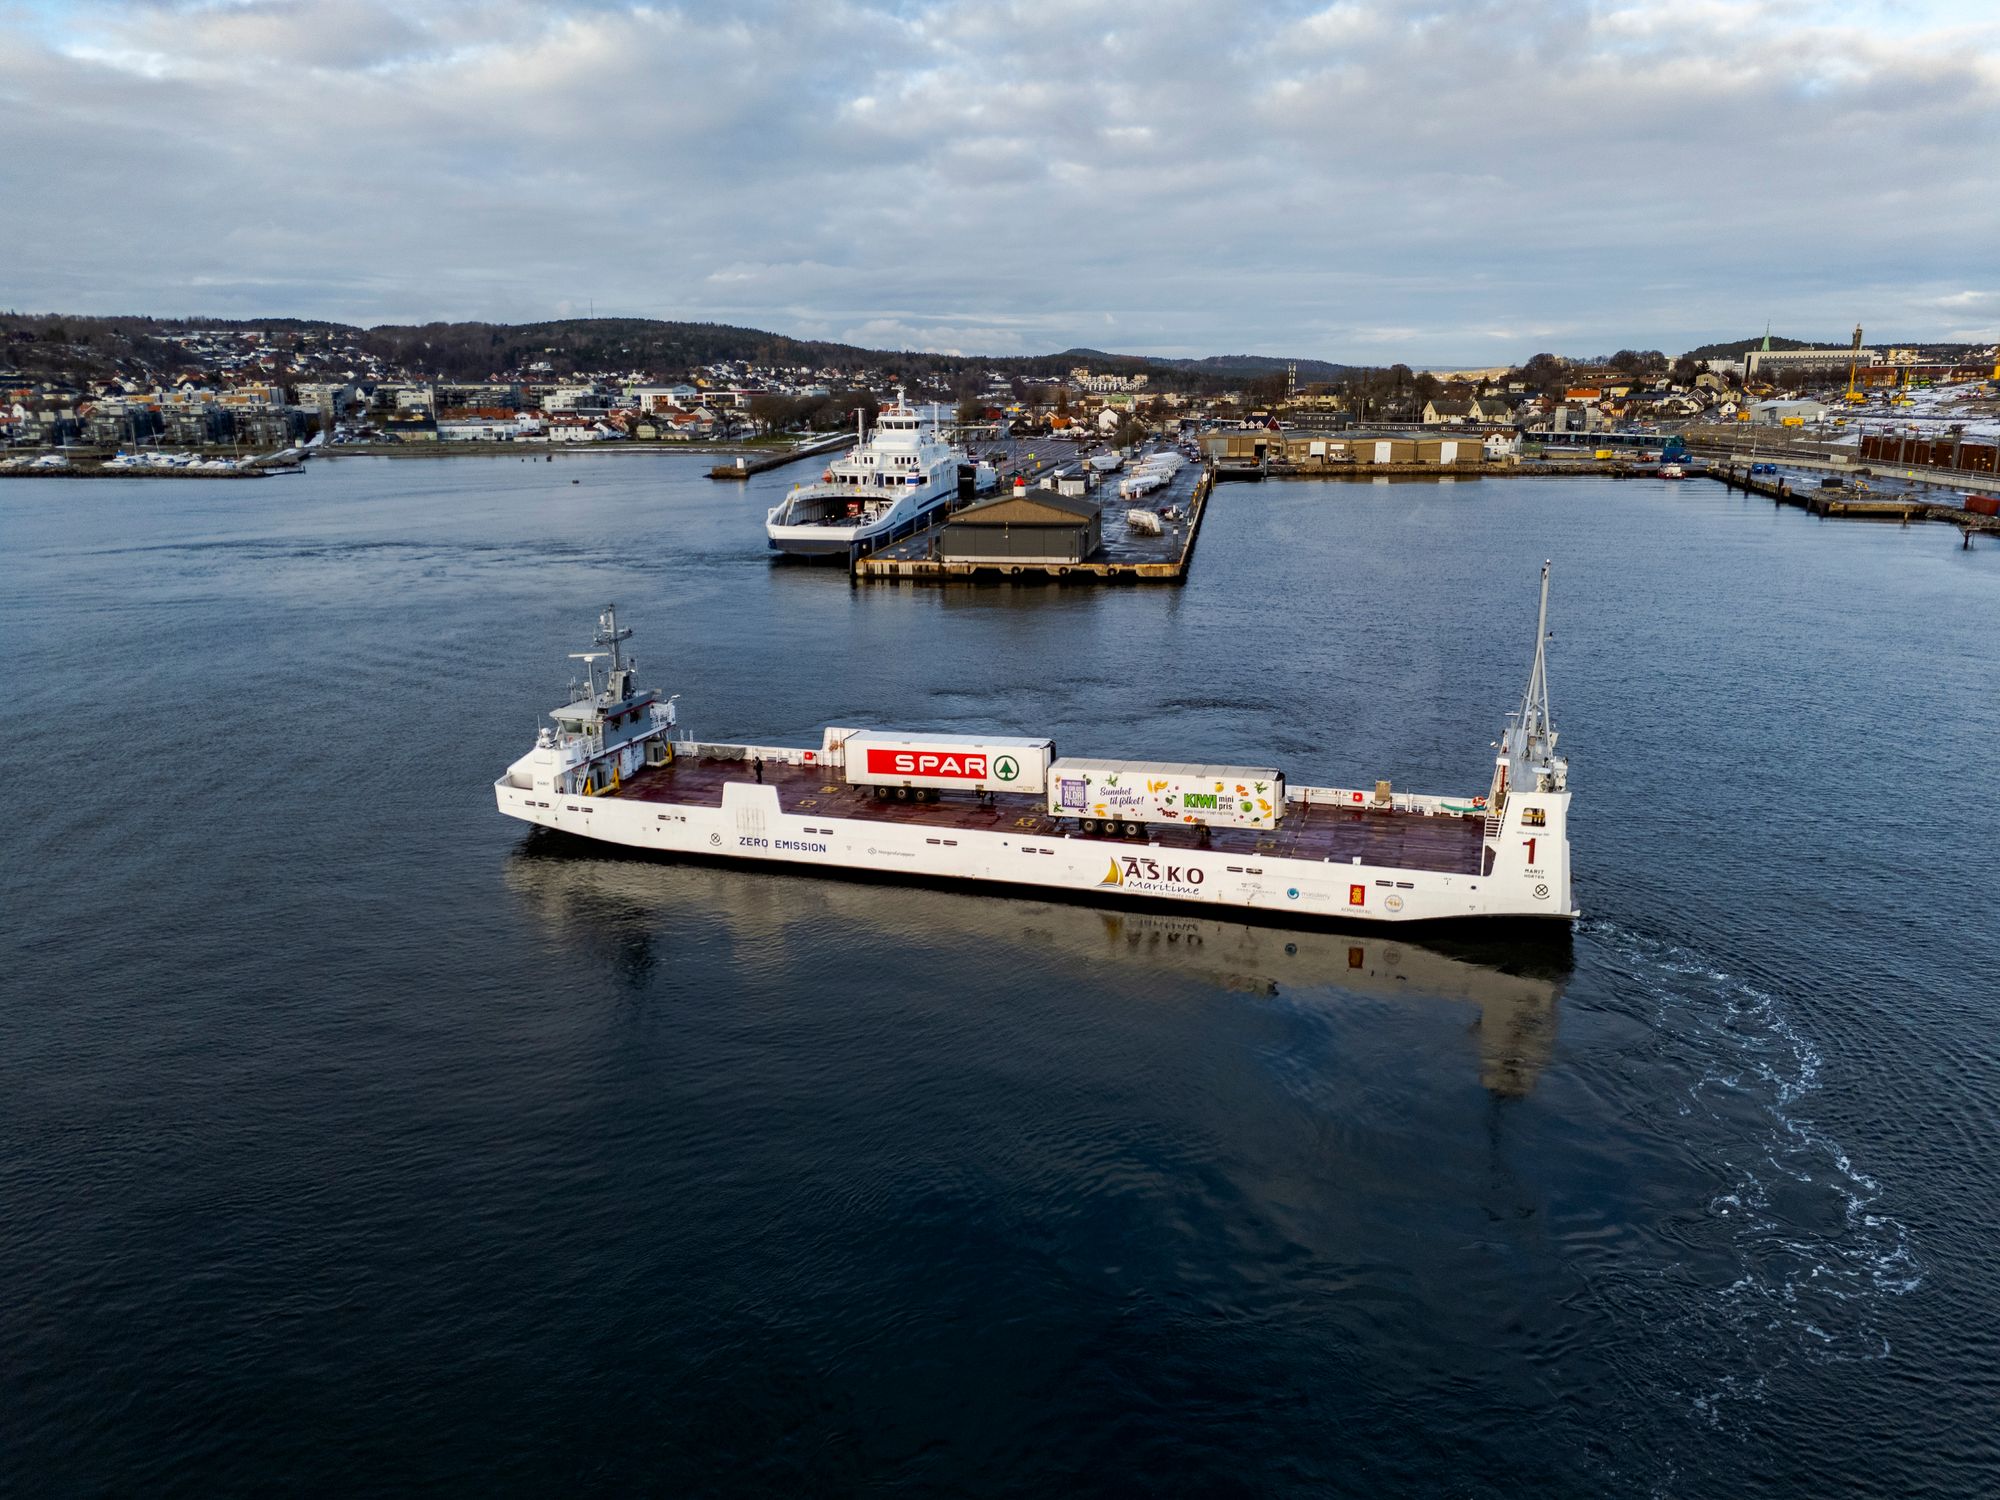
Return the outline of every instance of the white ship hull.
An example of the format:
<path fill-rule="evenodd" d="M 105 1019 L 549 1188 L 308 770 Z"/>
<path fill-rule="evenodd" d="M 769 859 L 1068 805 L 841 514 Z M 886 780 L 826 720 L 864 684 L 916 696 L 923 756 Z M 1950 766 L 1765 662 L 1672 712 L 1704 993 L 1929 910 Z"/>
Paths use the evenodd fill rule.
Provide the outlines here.
<path fill-rule="evenodd" d="M 1069 833 L 994 831 L 954 826 L 948 815 L 914 822 L 783 808 L 778 786 L 757 783 L 748 763 L 753 756 L 772 768 L 810 762 L 810 753 L 794 749 L 702 746 L 697 753 L 741 755 L 742 778 L 723 782 L 719 806 L 611 795 L 562 794 L 549 785 L 518 786 L 513 772 L 494 785 L 499 812 L 526 822 L 598 841 L 669 855 L 769 862 L 830 874 L 855 873 L 955 883 L 981 882 L 1121 904 L 1136 900 L 1258 914 L 1277 920 L 1414 922 L 1487 918 L 1574 919 L 1566 828 L 1569 792 L 1525 793 L 1509 798 L 1505 818 L 1486 820 L 1484 869 L 1455 871 L 1277 856 L 1226 848 L 1200 849 Z M 1369 812 L 1374 817 L 1449 817 L 1416 809 L 1441 799 L 1401 799 L 1406 811 Z M 1295 811 L 1307 803 L 1364 794 L 1303 788 L 1288 806 Z M 643 775 L 643 753 L 635 753 L 628 774 Z"/>

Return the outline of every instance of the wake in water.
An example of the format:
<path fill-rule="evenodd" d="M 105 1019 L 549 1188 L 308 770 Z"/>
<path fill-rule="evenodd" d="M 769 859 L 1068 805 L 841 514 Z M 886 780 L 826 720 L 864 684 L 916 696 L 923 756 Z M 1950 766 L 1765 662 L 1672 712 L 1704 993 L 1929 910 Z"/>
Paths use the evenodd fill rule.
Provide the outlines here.
<path fill-rule="evenodd" d="M 1906 1227 L 1879 1207 L 1883 1189 L 1809 1113 L 1821 1080 L 1821 1055 L 1778 996 L 1716 967 L 1691 950 L 1604 922 L 1586 922 L 1579 939 L 1601 947 L 1607 967 L 1632 982 L 1628 993 L 1645 999 L 1667 1077 L 1685 1071 L 1678 1101 L 1687 1147 L 1728 1184 L 1705 1205 L 1708 1221 L 1689 1249 L 1704 1258 L 1721 1251 L 1735 1262 L 1720 1290 L 1697 1292 L 1691 1307 L 1678 1298 L 1660 1330 L 1670 1380 L 1683 1389 L 1695 1416 L 1720 1426 L 1731 1403 L 1761 1401 L 1771 1377 L 1786 1365 L 1881 1361 L 1891 1350 L 1880 1324 L 1885 1301 L 1914 1291 L 1923 1275 Z"/>

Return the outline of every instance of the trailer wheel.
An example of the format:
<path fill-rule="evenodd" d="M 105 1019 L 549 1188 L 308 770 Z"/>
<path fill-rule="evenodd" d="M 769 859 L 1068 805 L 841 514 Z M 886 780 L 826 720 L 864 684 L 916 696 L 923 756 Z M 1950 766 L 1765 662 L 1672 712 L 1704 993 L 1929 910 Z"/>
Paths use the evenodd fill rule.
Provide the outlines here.
<path fill-rule="evenodd" d="M 1093 818 L 1084 818 L 1079 820 L 1081 829 L 1085 834 L 1095 834 L 1098 829 L 1098 821 Z"/>
<path fill-rule="evenodd" d="M 896 800 L 905 801 L 911 800 L 912 790 L 909 786 L 898 786 L 894 793 Z"/>
<path fill-rule="evenodd" d="M 1137 838 L 1142 831 L 1139 824 L 1128 822 L 1123 825 L 1123 834 L 1128 838 Z"/>
<path fill-rule="evenodd" d="M 872 787 L 872 794 L 878 800 L 886 799 L 889 795 L 889 791 L 887 787 L 883 785 L 876 785 Z"/>

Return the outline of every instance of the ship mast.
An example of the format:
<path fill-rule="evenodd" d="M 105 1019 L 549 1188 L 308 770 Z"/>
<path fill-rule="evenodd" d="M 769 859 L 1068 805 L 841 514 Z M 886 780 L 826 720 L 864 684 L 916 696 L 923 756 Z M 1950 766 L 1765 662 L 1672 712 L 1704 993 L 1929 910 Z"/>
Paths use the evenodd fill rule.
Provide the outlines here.
<path fill-rule="evenodd" d="M 1542 566 L 1536 640 L 1531 671 L 1520 708 L 1509 715 L 1507 730 L 1500 745 L 1488 812 L 1498 814 L 1507 790 L 1563 791 L 1566 787 L 1567 762 L 1554 754 L 1559 733 L 1553 727 L 1549 698 L 1546 665 L 1547 620 L 1550 565 L 1546 560 Z"/>
<path fill-rule="evenodd" d="M 584 661 L 587 675 L 587 690 L 579 694 L 573 682 L 572 702 L 583 698 L 596 699 L 600 693 L 594 664 L 609 654 L 611 666 L 607 671 L 603 693 L 622 697 L 629 688 L 629 681 L 623 680 L 617 674 L 637 665 L 624 659 L 620 651 L 620 644 L 632 636 L 632 628 L 618 628 L 615 618 L 615 604 L 607 604 L 601 614 L 593 640 L 594 645 L 611 649 L 568 654 L 570 659 Z"/>
<path fill-rule="evenodd" d="M 630 638 L 634 631 L 629 627 L 620 630 L 615 623 L 615 604 L 607 604 L 601 615 L 593 644 L 611 647 L 612 671 L 620 670 L 623 665 L 619 649 L 620 643 Z"/>

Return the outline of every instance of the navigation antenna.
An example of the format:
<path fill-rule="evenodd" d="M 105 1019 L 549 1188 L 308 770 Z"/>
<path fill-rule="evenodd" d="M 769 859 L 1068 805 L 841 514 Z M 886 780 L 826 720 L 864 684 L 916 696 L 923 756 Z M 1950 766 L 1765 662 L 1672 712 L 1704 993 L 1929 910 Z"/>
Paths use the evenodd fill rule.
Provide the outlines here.
<path fill-rule="evenodd" d="M 571 684 L 571 702 L 594 701 L 598 694 L 594 663 L 608 653 L 600 652 L 568 653 L 570 659 L 583 661 L 586 666 L 586 686 L 577 684 L 573 680 Z"/>

